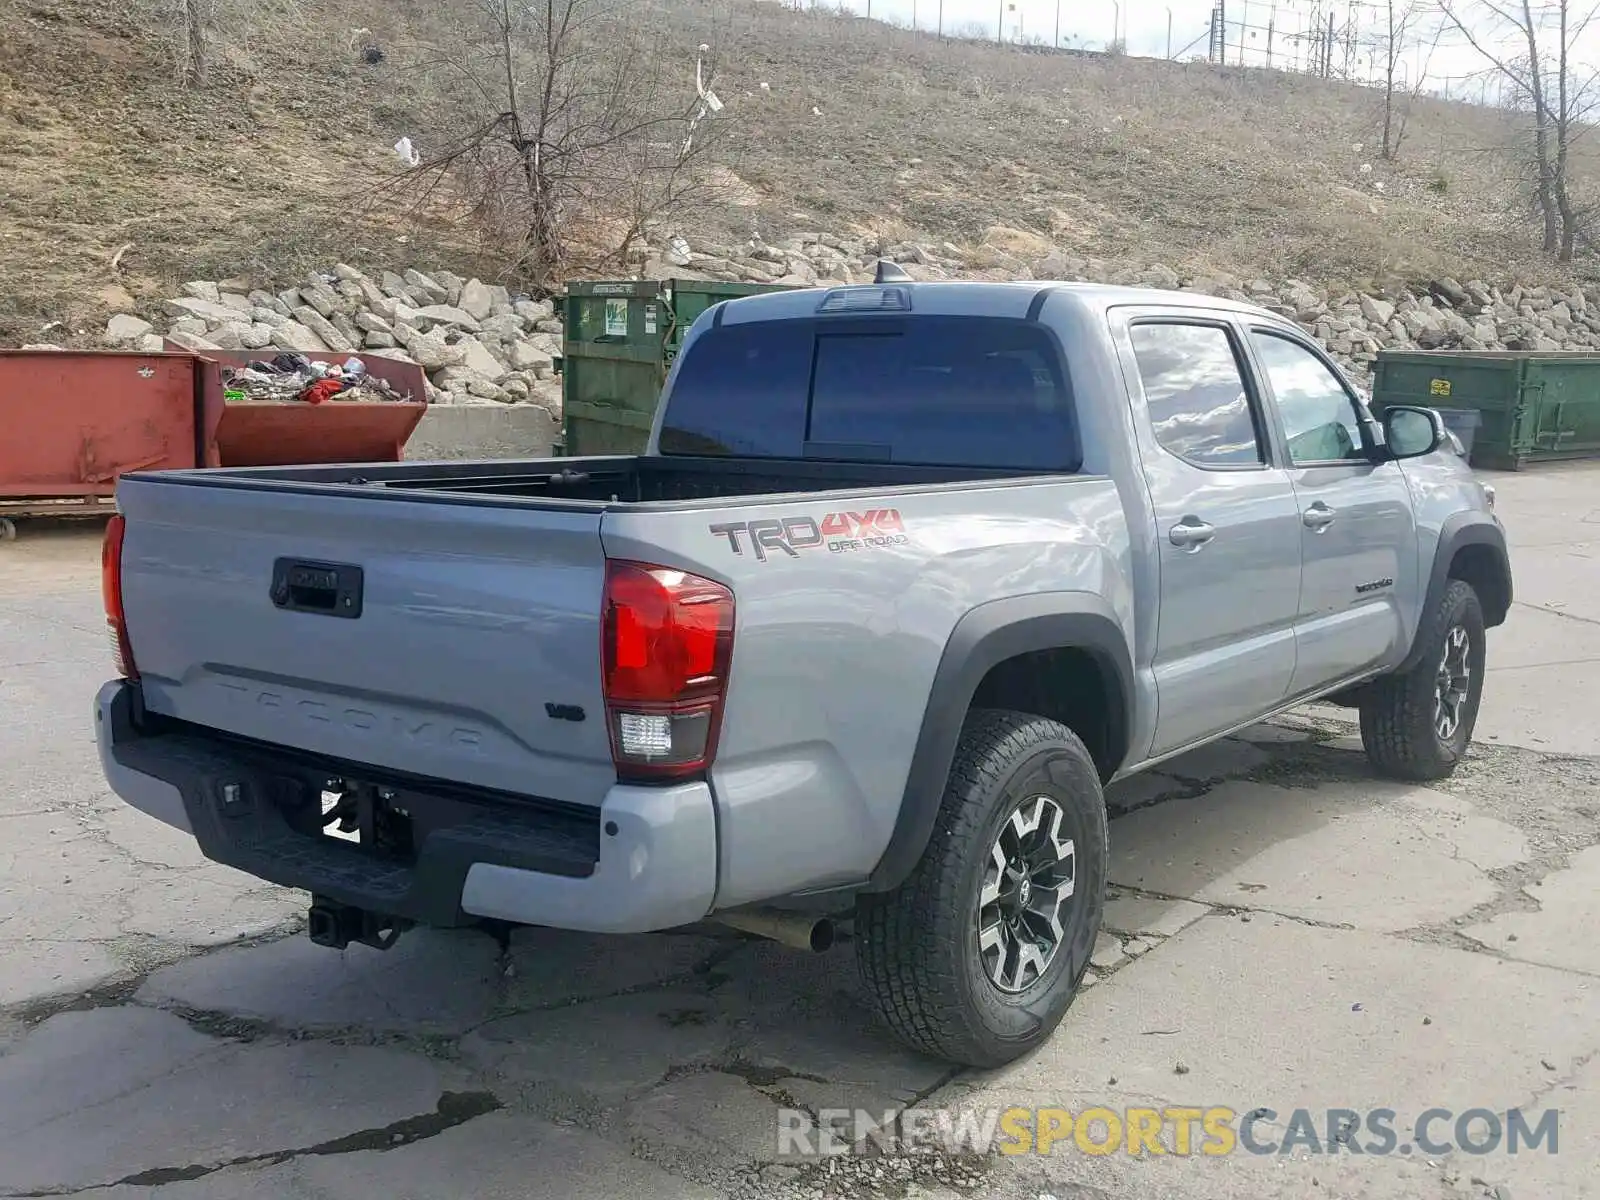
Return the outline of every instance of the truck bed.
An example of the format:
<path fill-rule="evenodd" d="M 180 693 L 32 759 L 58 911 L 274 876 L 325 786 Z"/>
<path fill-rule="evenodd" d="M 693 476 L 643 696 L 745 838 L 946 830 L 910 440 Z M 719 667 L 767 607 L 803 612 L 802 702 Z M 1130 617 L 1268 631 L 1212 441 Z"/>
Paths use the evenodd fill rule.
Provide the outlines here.
<path fill-rule="evenodd" d="M 606 457 L 256 468 L 201 472 L 170 472 L 163 478 L 218 487 L 269 487 L 294 491 L 357 488 L 365 494 L 401 493 L 408 499 L 427 499 L 569 502 L 584 505 L 665 505 L 800 493 L 889 488 L 912 489 L 944 485 L 1036 478 L 1041 474 L 997 469 L 794 459 L 742 459 L 678 456 L 618 456 Z"/>

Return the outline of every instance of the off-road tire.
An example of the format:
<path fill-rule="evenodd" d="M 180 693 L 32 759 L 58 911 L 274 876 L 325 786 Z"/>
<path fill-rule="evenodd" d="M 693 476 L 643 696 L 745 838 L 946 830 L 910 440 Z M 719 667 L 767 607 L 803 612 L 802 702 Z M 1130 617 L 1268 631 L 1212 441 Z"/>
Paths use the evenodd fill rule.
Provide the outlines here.
<path fill-rule="evenodd" d="M 1416 636 L 1424 652 L 1408 672 L 1378 678 L 1366 686 L 1360 707 L 1360 726 L 1364 748 L 1373 766 L 1384 776 L 1412 783 L 1439 780 L 1452 774 L 1467 753 L 1478 712 L 1484 678 L 1486 635 L 1481 603 L 1472 586 L 1460 580 L 1451 580 L 1437 603 L 1423 617 Z M 1470 676 L 1458 726 L 1449 738 L 1441 737 L 1437 728 L 1437 679 L 1450 631 L 1461 626 L 1467 633 Z"/>
<path fill-rule="evenodd" d="M 914 1049 L 955 1064 L 981 1068 L 998 1067 L 1030 1051 L 1048 1037 L 1070 1008 L 1088 964 L 1103 917 L 1108 853 L 1107 815 L 1098 770 L 1080 738 L 1063 724 L 1032 715 L 1000 710 L 973 710 L 965 722 L 932 836 L 915 868 L 897 889 L 857 899 L 855 933 L 858 966 L 865 990 L 891 1032 Z M 1075 842 L 1073 890 L 1061 921 L 1066 934 L 1045 970 L 1023 991 L 1007 993 L 995 985 L 984 965 L 978 943 L 978 901 L 992 846 L 1018 806 L 1041 794 L 1055 802 Z"/>

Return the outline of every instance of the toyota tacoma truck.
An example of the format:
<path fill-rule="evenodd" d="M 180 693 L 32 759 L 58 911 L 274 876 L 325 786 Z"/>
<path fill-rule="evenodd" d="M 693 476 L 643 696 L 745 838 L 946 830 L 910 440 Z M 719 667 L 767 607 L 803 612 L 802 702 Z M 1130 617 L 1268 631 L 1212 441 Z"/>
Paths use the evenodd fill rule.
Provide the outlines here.
<path fill-rule="evenodd" d="M 916 1048 L 960 1065 L 995 1066 L 1020 1056 L 1057 1027 L 1080 985 L 1100 926 L 1107 880 L 1106 784 L 1318 698 L 1358 708 L 1364 747 L 1379 774 L 1412 781 L 1447 776 L 1467 752 L 1484 682 L 1486 630 L 1506 620 L 1513 589 L 1502 523 L 1431 409 L 1393 406 L 1379 420 L 1324 352 L 1297 327 L 1266 310 L 1201 295 L 1056 283 L 914 282 L 883 268 L 876 282 L 731 299 L 695 320 L 666 381 L 644 454 L 534 460 L 189 470 L 124 475 L 104 546 L 104 600 L 118 671 L 95 702 L 99 752 L 109 784 L 131 805 L 193 836 L 205 857 L 311 895 L 310 935 L 322 945 L 386 944 L 408 926 L 521 925 L 622 934 L 720 923 L 818 947 L 834 920 L 850 919 L 864 989 L 890 1029 Z"/>

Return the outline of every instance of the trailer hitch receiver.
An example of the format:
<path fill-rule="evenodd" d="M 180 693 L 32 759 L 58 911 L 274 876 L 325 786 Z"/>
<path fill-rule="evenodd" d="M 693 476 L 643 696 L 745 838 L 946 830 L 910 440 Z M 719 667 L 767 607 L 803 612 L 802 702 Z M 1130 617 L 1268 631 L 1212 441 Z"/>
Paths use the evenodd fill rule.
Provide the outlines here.
<path fill-rule="evenodd" d="M 411 922 L 319 897 L 314 899 L 308 914 L 308 931 L 311 939 L 316 945 L 342 950 L 354 942 L 384 950 L 389 949 Z"/>

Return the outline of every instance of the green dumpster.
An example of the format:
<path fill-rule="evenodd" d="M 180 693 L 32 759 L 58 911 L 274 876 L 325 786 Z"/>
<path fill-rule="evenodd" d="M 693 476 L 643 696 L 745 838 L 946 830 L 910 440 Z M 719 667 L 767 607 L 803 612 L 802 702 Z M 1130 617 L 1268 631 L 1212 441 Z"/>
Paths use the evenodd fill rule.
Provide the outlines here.
<path fill-rule="evenodd" d="M 572 456 L 640 453 L 644 448 L 667 371 L 681 346 L 684 333 L 701 313 L 722 300 L 787 289 L 787 285 L 765 285 L 677 279 L 661 281 L 590 281 L 570 283 L 564 300 L 563 389 L 563 429 L 561 453 Z"/>
<path fill-rule="evenodd" d="M 1372 407 L 1375 415 L 1391 404 L 1422 405 L 1440 410 L 1449 424 L 1471 426 L 1470 413 L 1479 416 L 1469 444 L 1473 466 L 1519 470 L 1527 463 L 1600 455 L 1600 351 L 1381 351 L 1374 365 Z"/>

